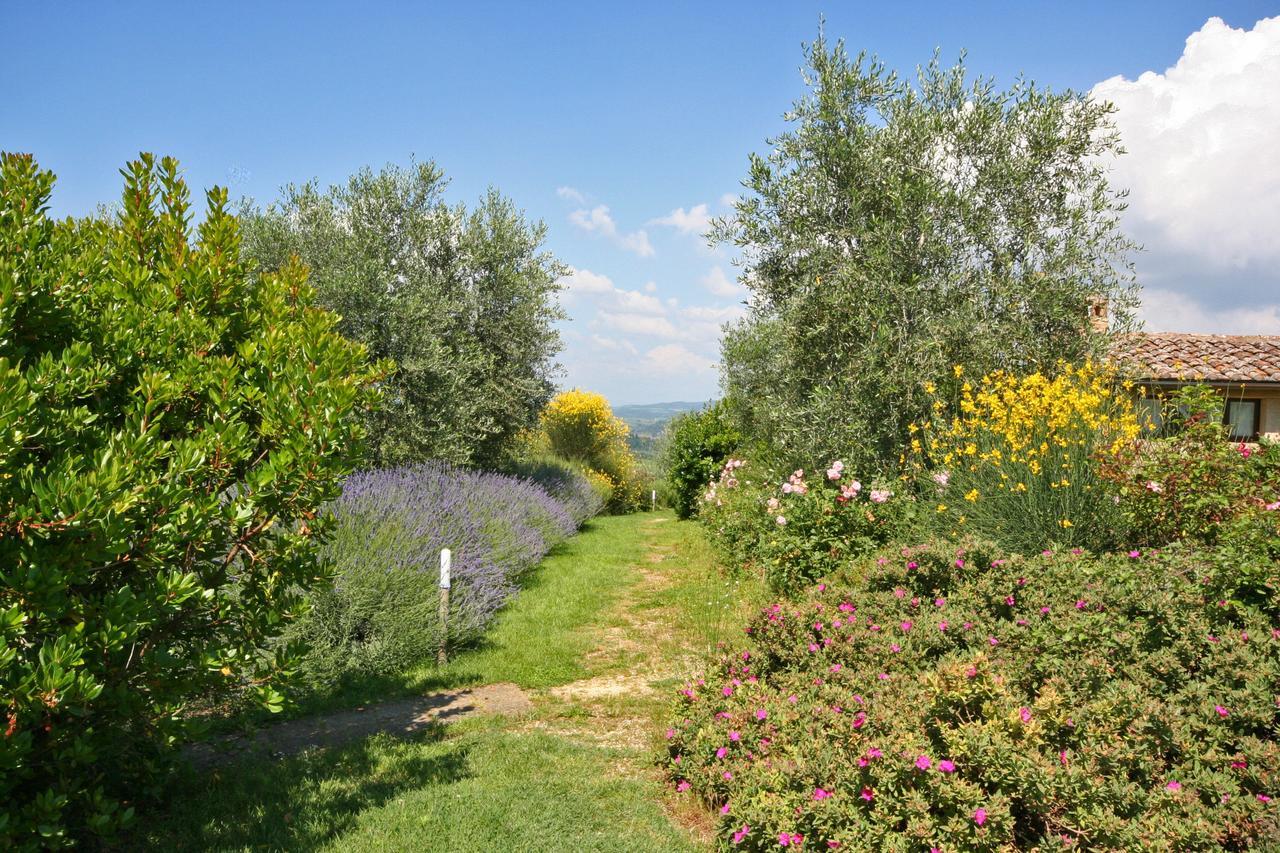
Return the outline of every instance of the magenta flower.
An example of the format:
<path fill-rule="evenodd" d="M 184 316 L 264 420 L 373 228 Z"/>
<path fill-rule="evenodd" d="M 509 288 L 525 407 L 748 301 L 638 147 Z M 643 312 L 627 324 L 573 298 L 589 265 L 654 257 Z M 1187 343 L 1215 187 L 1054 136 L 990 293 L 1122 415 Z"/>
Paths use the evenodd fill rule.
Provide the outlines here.
<path fill-rule="evenodd" d="M 941 760 L 938 765 L 939 771 L 945 773 L 951 773 L 955 771 L 955 766 L 953 762 L 949 760 Z"/>
<path fill-rule="evenodd" d="M 676 790 L 679 792 L 683 792 L 688 790 L 691 788 L 691 784 L 685 780 L 681 780 L 676 786 Z"/>
<path fill-rule="evenodd" d="M 923 771 L 928 770 L 932 765 L 932 761 L 928 756 L 920 755 L 915 761 L 916 768 Z"/>
<path fill-rule="evenodd" d="M 1217 714 L 1221 717 L 1225 717 L 1229 716 L 1229 711 L 1224 707 L 1220 705 L 1215 705 L 1214 709 Z"/>
<path fill-rule="evenodd" d="M 767 711 L 764 709 L 757 709 L 755 713 L 756 720 L 765 720 L 767 717 Z"/>
<path fill-rule="evenodd" d="M 666 739 L 670 739 L 674 738 L 675 734 L 675 729 L 668 729 L 666 732 Z"/>
<path fill-rule="evenodd" d="M 1012 595 L 1010 595 L 1005 597 L 1005 604 L 1011 606 L 1015 605 L 1015 597 Z"/>
<path fill-rule="evenodd" d="M 739 741 L 741 736 L 739 731 L 735 730 L 731 730 L 728 734 L 729 739 L 735 742 Z"/>
<path fill-rule="evenodd" d="M 1028 723 L 1031 719 L 1032 713 L 1028 707 L 1024 706 L 1019 709 L 1019 716 L 1024 723 Z"/>
<path fill-rule="evenodd" d="M 934 602 L 935 606 L 942 607 L 946 605 L 945 599 L 941 598 L 937 598 Z"/>
<path fill-rule="evenodd" d="M 1165 786 L 1167 790 L 1172 791 L 1177 791 L 1181 790 L 1182 786 L 1180 782 L 1176 781 L 1169 781 Z"/>
<path fill-rule="evenodd" d="M 883 753 L 877 748 L 872 747 L 867 750 L 867 756 L 873 759 L 882 757 Z"/>
<path fill-rule="evenodd" d="M 727 801 L 719 810 L 720 814 L 725 815 L 729 814 L 730 810 L 730 805 Z"/>
<path fill-rule="evenodd" d="M 914 561 L 909 561 L 906 567 L 909 571 L 918 568 L 918 563 Z"/>
<path fill-rule="evenodd" d="M 955 562 L 955 566 L 958 568 L 963 568 L 965 564 L 964 560 L 958 557 Z"/>
<path fill-rule="evenodd" d="M 1261 793 L 1256 795 L 1258 801 L 1265 804 L 1271 802 L 1272 798 L 1269 796 Z"/>
<path fill-rule="evenodd" d="M 979 808 L 975 810 L 973 817 L 974 822 L 979 826 L 981 826 L 985 824 L 987 818 L 987 814 L 984 808 L 979 807 Z"/>
<path fill-rule="evenodd" d="M 831 792 L 821 788 L 815 788 L 812 797 L 815 801 L 819 801 L 824 800 L 832 796 Z"/>
<path fill-rule="evenodd" d="M 1128 556 L 1133 559 L 1139 558 L 1141 556 L 1141 552 L 1135 549 L 1128 552 Z"/>
<path fill-rule="evenodd" d="M 749 834 L 750 830 L 749 825 L 744 824 L 741 829 L 735 832 L 733 836 L 733 843 L 738 844 Z"/>
<path fill-rule="evenodd" d="M 948 630 L 948 622 L 944 620 L 939 623 L 939 630 L 944 632 Z"/>
<path fill-rule="evenodd" d="M 894 596 L 900 599 L 904 597 L 906 592 L 904 588 L 898 587 L 893 590 Z"/>
<path fill-rule="evenodd" d="M 989 639 L 989 643 L 992 647 L 999 645 L 999 640 L 992 635 Z"/>
<path fill-rule="evenodd" d="M 725 686 L 722 691 L 722 693 L 725 697 L 729 697 L 733 695 L 733 688 L 730 686 Z"/>
<path fill-rule="evenodd" d="M 913 627 L 913 623 L 908 620 L 900 623 L 901 630 L 905 633 L 910 631 Z"/>
<path fill-rule="evenodd" d="M 860 793 L 860 797 L 866 801 L 870 802 L 874 799 L 874 795 L 871 789 L 865 786 Z"/>
<path fill-rule="evenodd" d="M 859 712 L 853 717 L 852 724 L 855 729 L 860 728 L 865 724 L 867 718 L 865 712 Z"/>
<path fill-rule="evenodd" d="M 726 781 L 730 781 L 733 779 L 733 775 L 730 771 L 725 771 L 722 775 Z"/>
<path fill-rule="evenodd" d="M 901 651 L 901 646 L 897 643 L 892 643 L 890 647 L 891 653 L 897 653 Z"/>

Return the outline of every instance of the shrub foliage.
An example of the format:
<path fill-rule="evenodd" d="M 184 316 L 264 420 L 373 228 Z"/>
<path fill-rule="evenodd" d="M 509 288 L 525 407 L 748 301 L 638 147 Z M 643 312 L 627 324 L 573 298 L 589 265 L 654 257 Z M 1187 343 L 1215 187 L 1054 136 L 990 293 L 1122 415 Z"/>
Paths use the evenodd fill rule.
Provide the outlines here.
<path fill-rule="evenodd" d="M 1088 363 L 1076 367 L 1059 363 L 1053 371 L 1017 376 L 998 371 L 970 382 L 966 377 L 952 406 L 935 396 L 932 419 L 920 426 L 911 425 L 911 464 L 917 469 L 924 506 L 922 514 L 944 536 L 974 535 L 1013 550 L 1029 554 L 1054 545 L 1082 545 L 1098 550 L 1118 545 L 1124 533 L 1113 482 L 1102 476 L 1098 456 L 1130 451 L 1141 429 L 1129 392 L 1107 371 Z M 964 369 L 956 366 L 952 372 L 959 378 Z M 936 393 L 930 384 L 924 391 Z"/>
<path fill-rule="evenodd" d="M 1220 569 L 1188 550 L 1095 557 L 1076 551 L 1006 559 L 983 547 L 943 544 L 886 552 L 796 604 L 773 604 L 749 623 L 746 646 L 725 655 L 715 672 L 683 688 L 673 707 L 663 762 L 672 784 L 719 810 L 719 836 L 728 850 L 763 850 L 803 843 L 803 849 L 896 850 L 1271 849 L 1280 834 L 1280 696 L 1280 636 L 1275 613 L 1217 598 Z"/>
<path fill-rule="evenodd" d="M 730 422 L 723 404 L 717 403 L 701 411 L 682 414 L 672 420 L 667 428 L 663 463 L 668 487 L 668 497 L 679 518 L 686 519 L 696 513 L 703 493 L 707 486 L 716 479 L 724 463 L 741 442 L 741 436 Z"/>
<path fill-rule="evenodd" d="M 602 505 L 582 476 L 558 471 L 553 486 L 563 497 L 558 499 L 529 479 L 469 471 L 442 463 L 427 464 L 362 473 L 349 478 L 335 507 L 336 529 L 323 554 L 335 571 L 335 587 L 318 595 L 313 609 L 294 632 L 309 648 L 303 672 L 311 689 L 321 693 L 349 678 L 390 674 L 432 659 L 442 634 L 438 616 L 438 570 L 440 550 L 449 547 L 453 555 L 451 604 L 447 641 L 452 649 L 477 640 L 500 608 L 518 591 L 521 575 L 536 565 L 551 547 L 568 537 Z"/>
<path fill-rule="evenodd" d="M 623 513 L 637 510 L 644 504 L 646 479 L 645 474 L 630 451 L 627 441 L 629 429 L 625 422 L 613 414 L 608 402 L 601 394 L 572 388 L 555 396 L 543 411 L 540 418 L 541 434 L 537 440 L 551 454 L 589 468 L 591 481 L 609 492 L 607 507 L 610 512 Z"/>
<path fill-rule="evenodd" d="M 293 649 L 261 652 L 282 627 L 304 611 L 303 591 L 324 580 L 313 553 L 328 524 L 317 513 L 353 466 L 361 435 L 357 417 L 374 402 L 374 379 L 362 348 L 337 335 L 334 315 L 314 307 L 305 274 L 296 264 L 256 279 L 240 261 L 239 231 L 222 189 L 209 190 L 207 211 L 193 242 L 188 194 L 175 161 L 144 156 L 126 167 L 122 211 L 114 221 L 52 222 L 45 211 L 55 179 L 27 155 L 0 157 L 0 608 L 0 676 L 5 732 L 0 742 L 0 847 L 56 846 L 115 831 L 133 812 L 119 802 L 144 796 L 148 776 L 184 725 L 183 710 L 194 697 L 247 689 L 268 706 L 280 701 L 273 683 L 292 665 Z"/>

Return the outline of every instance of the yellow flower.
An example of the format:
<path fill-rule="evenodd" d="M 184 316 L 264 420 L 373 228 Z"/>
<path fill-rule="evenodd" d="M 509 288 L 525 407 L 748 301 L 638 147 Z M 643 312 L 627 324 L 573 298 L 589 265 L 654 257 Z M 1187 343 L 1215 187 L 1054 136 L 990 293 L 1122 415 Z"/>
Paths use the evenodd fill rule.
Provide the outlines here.
<path fill-rule="evenodd" d="M 976 488 L 969 491 L 964 497 L 966 501 L 972 502 L 976 502 L 979 497 L 979 492 Z"/>
<path fill-rule="evenodd" d="M 959 364 L 953 365 L 953 371 L 956 378 L 963 376 L 964 370 L 963 366 Z"/>
<path fill-rule="evenodd" d="M 1069 528 L 1073 527 L 1072 522 L 1068 519 L 1064 519 L 1060 521 L 1060 525 L 1064 528 Z"/>
<path fill-rule="evenodd" d="M 936 512 L 942 513 L 947 511 L 947 506 L 941 503 L 937 505 Z"/>

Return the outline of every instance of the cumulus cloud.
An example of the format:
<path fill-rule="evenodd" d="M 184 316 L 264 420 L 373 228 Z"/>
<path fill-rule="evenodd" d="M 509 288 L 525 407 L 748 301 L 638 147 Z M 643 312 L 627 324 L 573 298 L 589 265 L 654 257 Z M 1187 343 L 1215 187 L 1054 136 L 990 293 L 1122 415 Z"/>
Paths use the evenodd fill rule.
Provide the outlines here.
<path fill-rule="evenodd" d="M 713 372 L 716 365 L 714 361 L 690 350 L 682 345 L 673 343 L 656 346 L 646 352 L 643 361 L 643 369 L 646 373 L 667 376 Z"/>
<path fill-rule="evenodd" d="M 1274 324 L 1280 282 L 1280 158 L 1276 153 L 1280 132 L 1280 17 L 1260 20 L 1250 29 L 1236 29 L 1213 17 L 1188 38 L 1179 62 L 1162 73 L 1147 71 L 1133 81 L 1117 76 L 1094 85 L 1092 95 L 1117 105 L 1116 121 L 1128 153 L 1113 164 L 1113 184 L 1132 190 L 1123 227 L 1146 247 L 1138 259 L 1139 278 L 1144 284 L 1148 326 L 1200 332 L 1235 322 L 1280 334 L 1280 324 Z"/>
<path fill-rule="evenodd" d="M 630 290 L 614 289 L 614 304 L 623 311 L 660 315 L 666 314 L 666 310 L 661 300 L 653 295 Z"/>
<path fill-rule="evenodd" d="M 561 186 L 556 189 L 557 196 L 564 200 L 572 202 L 576 204 L 582 205 L 586 203 L 586 199 L 583 193 L 571 186 Z"/>
<path fill-rule="evenodd" d="M 568 273 L 557 281 L 562 288 L 572 294 L 594 294 L 611 293 L 616 289 L 611 279 L 604 275 L 595 273 L 589 270 L 570 267 Z"/>
<path fill-rule="evenodd" d="M 627 339 L 608 337 L 593 333 L 590 338 L 593 345 L 598 349 L 613 352 L 620 352 L 630 356 L 639 356 L 639 350 Z"/>
<path fill-rule="evenodd" d="M 1221 334 L 1280 334 L 1280 305 L 1247 306 L 1215 310 L 1182 293 L 1158 288 L 1145 288 L 1142 308 L 1140 313 L 1146 328 L 1153 331 L 1192 331 Z"/>
<path fill-rule="evenodd" d="M 602 310 L 597 313 L 597 320 L 606 327 L 625 334 L 633 334 L 672 339 L 679 337 L 680 333 L 667 317 L 643 313 L 621 312 Z"/>
<path fill-rule="evenodd" d="M 691 236 L 700 237 L 709 230 L 711 217 L 706 203 L 693 206 L 687 212 L 683 207 L 677 208 L 665 216 L 653 219 L 647 224 L 671 227 L 683 234 Z"/>
<path fill-rule="evenodd" d="M 721 267 L 717 266 L 712 268 L 701 280 L 703 286 L 714 295 L 724 298 L 740 298 L 745 295 L 746 289 L 736 282 L 730 279 Z"/>
<path fill-rule="evenodd" d="M 652 256 L 654 252 L 646 232 L 641 230 L 625 234 L 619 231 L 606 205 L 598 205 L 588 210 L 584 208 L 573 211 L 569 216 L 571 223 L 585 232 L 599 234 L 606 237 L 623 249 L 644 257 Z"/>

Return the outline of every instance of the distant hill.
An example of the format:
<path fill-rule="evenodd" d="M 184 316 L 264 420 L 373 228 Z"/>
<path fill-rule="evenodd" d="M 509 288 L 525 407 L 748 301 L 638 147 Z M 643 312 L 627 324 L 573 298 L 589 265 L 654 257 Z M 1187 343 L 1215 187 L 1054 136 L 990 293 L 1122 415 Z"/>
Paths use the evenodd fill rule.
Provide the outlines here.
<path fill-rule="evenodd" d="M 685 412 L 700 410 L 706 406 L 707 402 L 694 402 L 681 401 L 660 403 L 627 405 L 613 407 L 614 414 L 625 421 L 635 431 L 649 431 L 640 429 L 655 423 L 665 424 L 667 420 Z"/>
<path fill-rule="evenodd" d="M 615 406 L 612 411 L 627 424 L 630 429 L 629 443 L 633 451 L 642 459 L 651 458 L 657 451 L 657 440 L 669 420 L 682 413 L 702 410 L 708 403 L 702 402 L 677 401 L 672 402 Z"/>

